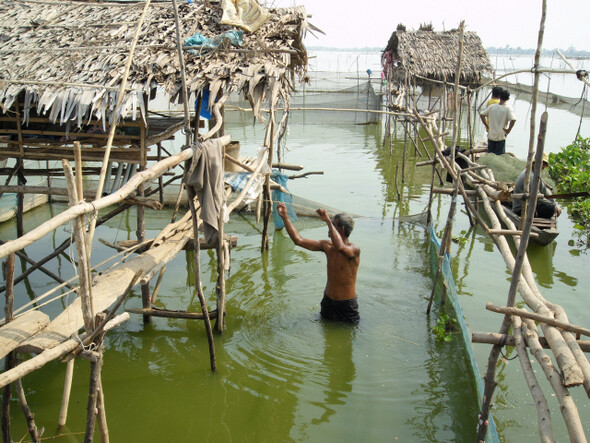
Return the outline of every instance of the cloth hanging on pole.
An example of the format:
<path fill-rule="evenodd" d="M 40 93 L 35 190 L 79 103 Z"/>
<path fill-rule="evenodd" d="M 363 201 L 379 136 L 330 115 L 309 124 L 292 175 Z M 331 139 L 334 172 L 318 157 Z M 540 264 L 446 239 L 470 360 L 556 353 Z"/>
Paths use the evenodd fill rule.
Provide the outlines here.
<path fill-rule="evenodd" d="M 223 145 L 219 139 L 207 140 L 202 143 L 195 143 L 192 145 L 194 152 L 191 165 L 184 181 L 187 186 L 190 186 L 197 196 L 201 206 L 201 217 L 204 223 L 204 237 L 208 244 L 214 243 L 218 237 L 218 231 L 219 215 L 222 210 L 227 214 L 224 192 L 223 177 L 224 179 L 223 162 Z"/>

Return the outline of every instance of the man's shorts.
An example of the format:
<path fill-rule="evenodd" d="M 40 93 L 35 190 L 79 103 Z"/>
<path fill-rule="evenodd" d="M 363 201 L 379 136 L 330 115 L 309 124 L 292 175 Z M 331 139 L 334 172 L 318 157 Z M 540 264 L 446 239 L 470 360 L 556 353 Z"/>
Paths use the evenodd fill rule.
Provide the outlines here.
<path fill-rule="evenodd" d="M 358 307 L 357 297 L 347 300 L 336 300 L 330 299 L 325 293 L 321 303 L 321 316 L 326 319 L 354 324 L 359 322 L 360 318 Z"/>
<path fill-rule="evenodd" d="M 499 155 L 504 154 L 505 152 L 505 146 L 506 140 L 496 141 L 488 139 L 488 148 L 487 146 L 488 153 L 493 153 Z"/>

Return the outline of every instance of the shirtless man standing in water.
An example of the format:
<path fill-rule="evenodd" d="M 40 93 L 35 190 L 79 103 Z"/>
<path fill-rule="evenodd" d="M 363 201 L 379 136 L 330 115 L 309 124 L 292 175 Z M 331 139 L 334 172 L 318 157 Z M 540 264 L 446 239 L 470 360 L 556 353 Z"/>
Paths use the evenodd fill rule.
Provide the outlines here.
<path fill-rule="evenodd" d="M 278 213 L 284 221 L 288 234 L 295 244 L 311 251 L 323 251 L 327 258 L 327 280 L 321 305 L 321 316 L 327 319 L 352 323 L 356 323 L 360 320 L 355 289 L 358 269 L 360 261 L 360 248 L 350 242 L 348 238 L 354 226 L 353 218 L 346 214 L 337 214 L 331 221 L 325 209 L 318 209 L 317 212 L 321 219 L 327 223 L 329 230 L 328 234 L 331 240 L 313 240 L 303 238 L 295 228 L 290 220 L 284 203 L 278 203 L 277 209 Z"/>

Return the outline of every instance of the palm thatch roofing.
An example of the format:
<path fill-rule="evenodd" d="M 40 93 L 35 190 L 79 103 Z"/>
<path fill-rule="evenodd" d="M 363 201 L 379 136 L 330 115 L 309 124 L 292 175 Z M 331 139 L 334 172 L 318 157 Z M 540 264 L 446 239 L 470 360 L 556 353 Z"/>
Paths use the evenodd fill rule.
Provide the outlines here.
<path fill-rule="evenodd" d="M 30 0 L 0 0 L 0 107 L 5 113 L 14 105 L 19 94 L 24 93 L 24 117 L 26 122 L 28 110 L 36 105 L 37 113 L 48 115 L 53 122 L 77 121 L 78 125 L 93 116 L 102 119 L 137 118 L 137 109 L 144 117 L 148 98 L 153 97 L 158 87 L 163 88 L 174 101 L 182 100 L 182 84 L 173 5 L 171 1 L 150 3 L 145 12 L 145 18 L 140 21 L 147 2 L 95 3 L 71 1 L 61 2 Z M 308 26 L 304 7 L 269 9 L 270 17 L 255 33 L 244 31 L 243 44 L 236 48 L 226 41 L 212 50 L 197 50 L 195 55 L 184 49 L 186 80 L 191 99 L 206 87 L 210 88 L 212 102 L 218 93 L 241 92 L 250 100 L 259 119 L 261 103 L 268 101 L 273 108 L 281 97 L 287 102 L 297 75 L 303 76 L 308 61 L 303 39 Z M 220 24 L 223 9 L 218 1 L 193 0 L 178 3 L 181 41 L 197 32 L 208 38 L 214 38 L 237 27 Z M 131 47 L 139 22 L 141 26 L 121 105 L 115 109 Z"/>
<path fill-rule="evenodd" d="M 454 83 L 457 60 L 458 59 L 460 34 L 458 30 L 439 32 L 429 30 L 407 31 L 399 28 L 392 34 L 382 56 L 382 63 L 385 71 L 391 71 L 393 78 L 399 81 L 404 81 L 406 75 L 417 76 L 440 81 Z M 465 32 L 464 37 L 460 81 L 461 85 L 479 85 L 482 81 L 482 76 L 492 72 L 493 67 L 478 35 L 474 32 Z M 417 84 L 425 83 L 418 79 Z"/>

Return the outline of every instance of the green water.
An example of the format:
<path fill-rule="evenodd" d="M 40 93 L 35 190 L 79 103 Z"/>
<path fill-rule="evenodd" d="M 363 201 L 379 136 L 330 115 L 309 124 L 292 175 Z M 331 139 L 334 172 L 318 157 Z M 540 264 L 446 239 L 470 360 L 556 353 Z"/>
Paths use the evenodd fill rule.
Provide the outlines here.
<path fill-rule="evenodd" d="M 304 172 L 323 170 L 326 174 L 288 182 L 292 193 L 359 215 L 351 240 L 362 248 L 357 289 L 362 320 L 356 328 L 319 320 L 319 304 L 325 282 L 325 260 L 322 254 L 295 248 L 284 232 L 271 232 L 269 252 L 260 253 L 261 224 L 257 225 L 253 216 L 233 215 L 225 231 L 239 236 L 238 245 L 232 252 L 232 268 L 227 283 L 227 331 L 215 337 L 218 372 L 210 373 L 206 335 L 201 321 L 158 319 L 144 326 L 141 316 L 132 316 L 130 321 L 108 333 L 102 374 L 111 441 L 220 441 L 402 441 L 411 442 L 474 441 L 478 405 L 460 342 L 439 343 L 431 331 L 437 317 L 427 318 L 425 312 L 432 285 L 425 225 L 397 221 L 398 217 L 422 212 L 427 205 L 430 180 L 429 168 L 414 168 L 411 155 L 401 184 L 402 151 L 381 147 L 382 134 L 379 126 L 321 125 L 318 115 L 309 117 L 306 125 L 292 121 L 285 155 L 286 162 L 306 165 Z M 510 281 L 501 257 L 487 237 L 477 230 L 466 232 L 467 242 L 453 246 L 453 269 L 467 324 L 472 330 L 497 332 L 502 317 L 485 310 L 486 301 L 504 305 Z M 531 260 L 544 296 L 565 306 L 572 323 L 588 324 L 588 255 L 567 246 L 572 224 L 562 215 L 560 238 L 549 250 L 533 249 Z M 494 410 L 502 441 L 538 440 L 535 410 L 516 360 L 500 364 Z M 46 436 L 55 436 L 65 365 L 55 361 L 23 379 L 28 401 Z M 155 305 L 172 309 L 201 310 L 194 288 L 191 254 L 182 253 L 169 265 Z M 90 364 L 77 360 L 67 429 L 58 441 L 83 441 Z M 225 129 L 242 143 L 242 155 L 253 155 L 263 138 L 263 128 L 236 120 Z M 135 237 L 135 213 L 131 211 L 98 228 L 96 236 L 113 241 Z M 24 285 L 17 286 L 17 307 L 54 285 L 45 275 L 34 273 Z M 203 289 L 213 307 L 217 260 L 211 251 L 202 252 Z M 41 258 L 71 233 L 62 228 L 26 250 L 30 257 Z M 316 239 L 326 238 L 327 228 L 318 220 L 302 219 L 295 224 L 304 236 Z M 148 214 L 147 238 L 155 235 L 171 219 L 170 209 Z M 62 203 L 37 209 L 26 216 L 27 230 L 65 207 Z M 433 210 L 438 230 L 442 229 L 448 213 L 448 196 L 435 199 Z M 12 403 L 13 439 L 23 437 L 27 431 L 16 400 Z M 66 255 L 47 267 L 67 278 L 75 272 Z M 558 440 L 568 439 L 554 398 L 549 398 Z M 590 424 L 588 402 L 580 390 L 573 390 L 584 423 Z M 490 346 L 474 345 L 480 368 L 484 371 Z M 93 264 L 109 256 L 111 251 L 95 242 Z M 466 215 L 459 213 L 455 216 L 456 234 L 469 229 Z M 0 224 L 1 239 L 14 238 L 14 224 Z M 141 307 L 141 291 L 135 290 L 124 307 Z M 45 308 L 50 314 L 60 311 L 62 303 Z"/>

